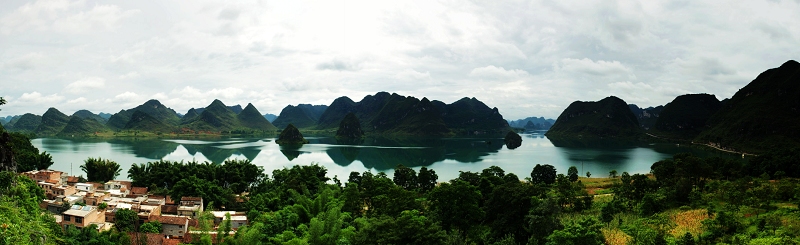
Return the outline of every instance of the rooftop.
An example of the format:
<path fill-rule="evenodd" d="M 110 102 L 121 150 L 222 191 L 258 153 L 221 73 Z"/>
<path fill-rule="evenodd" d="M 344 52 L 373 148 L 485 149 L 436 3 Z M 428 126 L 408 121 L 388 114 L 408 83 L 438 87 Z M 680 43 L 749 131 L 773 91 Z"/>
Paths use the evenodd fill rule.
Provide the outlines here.
<path fill-rule="evenodd" d="M 96 209 L 92 206 L 87 206 L 73 205 L 71 208 L 63 213 L 65 215 L 84 217 L 91 213 L 91 212 Z"/>

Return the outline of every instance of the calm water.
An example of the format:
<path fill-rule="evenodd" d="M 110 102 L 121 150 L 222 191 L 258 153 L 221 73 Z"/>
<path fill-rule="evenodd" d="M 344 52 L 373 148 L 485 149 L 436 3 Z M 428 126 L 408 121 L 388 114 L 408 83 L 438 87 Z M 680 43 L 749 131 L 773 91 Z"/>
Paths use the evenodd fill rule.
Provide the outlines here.
<path fill-rule="evenodd" d="M 582 175 L 588 171 L 595 177 L 606 176 L 610 170 L 616 170 L 620 173 L 626 171 L 632 174 L 649 172 L 651 164 L 681 152 L 690 152 L 701 155 L 720 154 L 695 148 L 670 144 L 652 144 L 640 146 L 625 146 L 602 143 L 568 142 L 552 141 L 540 134 L 524 134 L 522 146 L 510 151 L 503 144 L 502 138 L 399 139 L 379 138 L 368 138 L 358 142 L 343 142 L 331 137 L 308 137 L 310 143 L 299 147 L 283 147 L 274 143 L 274 138 L 179 139 L 125 138 L 103 139 L 65 139 L 43 138 L 33 140 L 33 145 L 51 154 L 55 163 L 51 168 L 77 175 L 86 175 L 78 167 L 89 157 L 100 157 L 118 162 L 122 167 L 120 179 L 127 179 L 127 170 L 134 163 L 145 163 L 160 159 L 178 161 L 207 161 L 220 163 L 227 159 L 248 159 L 271 174 L 272 169 L 317 163 L 327 168 L 329 177 L 336 175 L 345 182 L 351 171 L 383 171 L 392 176 L 395 165 L 402 164 L 418 170 L 424 166 L 435 170 L 441 182 L 458 176 L 459 171 L 480 171 L 494 164 L 522 178 L 528 177 L 535 164 L 550 164 L 555 166 L 559 173 L 565 173 L 570 166 L 576 166 Z"/>

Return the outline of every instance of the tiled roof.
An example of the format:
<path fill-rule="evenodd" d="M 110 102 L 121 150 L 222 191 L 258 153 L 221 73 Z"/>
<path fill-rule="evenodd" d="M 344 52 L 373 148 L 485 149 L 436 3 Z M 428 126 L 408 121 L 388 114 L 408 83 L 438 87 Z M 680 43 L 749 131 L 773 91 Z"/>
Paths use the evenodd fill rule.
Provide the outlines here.
<path fill-rule="evenodd" d="M 161 223 L 164 224 L 183 225 L 187 225 L 187 221 L 188 219 L 187 217 L 167 216 L 159 216 L 155 219 L 157 220 Z"/>
<path fill-rule="evenodd" d="M 185 196 L 181 198 L 181 201 L 202 201 L 202 198 L 200 197 L 193 197 Z"/>
<path fill-rule="evenodd" d="M 161 208 L 162 209 L 161 211 L 162 213 L 171 214 L 177 214 L 178 210 L 178 206 L 174 205 L 162 205 Z"/>
<path fill-rule="evenodd" d="M 131 189 L 131 193 L 134 194 L 146 194 L 148 190 L 148 188 L 146 187 L 132 187 Z"/>

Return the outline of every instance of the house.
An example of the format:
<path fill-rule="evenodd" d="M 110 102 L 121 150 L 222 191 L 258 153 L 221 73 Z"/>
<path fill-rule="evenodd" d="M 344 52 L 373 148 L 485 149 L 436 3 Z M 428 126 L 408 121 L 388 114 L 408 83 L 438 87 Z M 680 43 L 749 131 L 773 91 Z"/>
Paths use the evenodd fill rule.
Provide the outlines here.
<path fill-rule="evenodd" d="M 148 222 L 161 215 L 161 206 L 159 205 L 138 205 L 138 207 L 135 206 L 140 223 L 144 223 Z"/>
<path fill-rule="evenodd" d="M 52 188 L 52 195 L 56 196 L 68 196 L 77 193 L 77 189 L 73 186 L 68 186 L 64 185 L 66 186 L 60 186 Z M 47 199 L 51 199 L 53 198 L 49 198 Z"/>
<path fill-rule="evenodd" d="M 101 192 L 90 192 L 92 193 L 87 193 L 84 197 L 84 202 L 88 205 L 92 205 L 96 206 L 103 202 L 105 201 L 103 200 L 110 198 L 110 194 L 109 193 Z"/>
<path fill-rule="evenodd" d="M 77 183 L 76 182 L 75 187 L 78 191 L 90 192 L 94 192 L 95 190 L 95 186 L 89 183 Z"/>
<path fill-rule="evenodd" d="M 129 187 L 121 182 L 122 181 L 109 181 L 104 184 L 104 190 L 109 193 L 113 196 L 118 197 L 126 197 L 129 193 Z"/>
<path fill-rule="evenodd" d="M 133 187 L 130 189 L 130 193 L 129 196 L 134 197 L 138 197 L 147 195 L 148 189 L 147 187 Z"/>
<path fill-rule="evenodd" d="M 189 224 L 189 220 L 187 217 L 171 216 L 158 216 L 155 220 L 159 221 L 162 225 L 162 234 L 166 236 L 173 237 L 183 237 L 188 231 Z"/>
<path fill-rule="evenodd" d="M 92 224 L 104 224 L 105 220 L 105 212 L 101 211 L 95 206 L 88 206 L 73 205 L 70 209 L 62 213 L 62 221 L 61 223 L 62 227 L 66 227 L 67 225 L 71 224 L 79 228 L 83 228 L 88 226 Z"/>
<path fill-rule="evenodd" d="M 61 176 L 64 172 L 52 170 L 35 170 L 21 173 L 37 182 L 49 182 L 54 183 L 60 185 L 62 180 Z"/>
<path fill-rule="evenodd" d="M 61 179 L 62 184 L 73 186 L 78 183 L 80 183 L 80 178 L 79 178 L 75 176 L 62 176 Z"/>
<path fill-rule="evenodd" d="M 178 216 L 186 216 L 195 217 L 198 213 L 203 212 L 203 201 L 202 197 L 182 197 L 181 200 L 180 205 L 178 208 Z"/>

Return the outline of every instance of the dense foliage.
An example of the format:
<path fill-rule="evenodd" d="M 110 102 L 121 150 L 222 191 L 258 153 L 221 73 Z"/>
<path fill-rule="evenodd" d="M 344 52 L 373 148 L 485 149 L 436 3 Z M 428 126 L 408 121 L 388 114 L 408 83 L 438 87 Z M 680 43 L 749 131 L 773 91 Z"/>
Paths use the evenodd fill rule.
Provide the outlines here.
<path fill-rule="evenodd" d="M 14 153 L 17 164 L 17 171 L 20 172 L 35 170 L 47 169 L 54 163 L 50 154 L 46 152 L 39 152 L 39 150 L 31 144 L 29 136 L 21 133 L 11 132 L 13 133 L 9 133 L 10 145 Z"/>
<path fill-rule="evenodd" d="M 324 167 L 314 164 L 273 170 L 270 178 L 258 167 L 247 161 L 231 161 L 220 165 L 161 161 L 134 165 L 128 174 L 137 185 L 150 185 L 175 197 L 190 195 L 202 197 L 214 203 L 212 209 L 246 211 L 250 224 L 233 231 L 225 221 L 219 228 L 215 242 L 209 234 L 211 216 L 207 213 L 199 214 L 197 243 L 212 242 L 226 244 L 640 244 L 796 244 L 800 235 L 800 216 L 797 211 L 799 183 L 792 177 L 800 176 L 800 154 L 796 150 L 770 153 L 744 161 L 720 158 L 702 158 L 682 153 L 653 164 L 651 175 L 622 173 L 619 178 L 611 178 L 610 196 L 592 196 L 588 191 L 594 179 L 577 178 L 577 168 L 570 168 L 567 175 L 559 174 L 552 165 L 535 165 L 530 179 L 524 180 L 495 166 L 476 172 L 461 172 L 456 179 L 440 183 L 435 172 L 427 168 L 413 169 L 399 164 L 391 177 L 381 172 L 352 172 L 343 184 L 337 175 L 330 179 Z M 44 193 L 28 178 L 6 173 L 0 176 L 3 206 L 0 210 L 2 220 L 27 219 L 25 226 L 37 226 L 36 230 L 0 233 L 12 241 L 26 237 L 52 236 L 53 243 L 84 243 L 90 240 L 103 244 L 120 243 L 127 236 L 116 231 L 100 233 L 67 227 L 64 233 L 38 209 L 37 203 Z M 148 222 L 137 227 L 118 212 L 118 229 L 158 232 L 158 224 Z M 239 203 L 233 194 L 247 192 Z M 24 218 L 18 212 L 27 212 Z"/>
<path fill-rule="evenodd" d="M 79 168 L 87 174 L 87 180 L 94 182 L 104 183 L 108 181 L 113 180 L 119 175 L 121 170 L 120 165 L 116 162 L 112 161 L 108 159 L 97 158 L 93 158 L 89 157 Z"/>

